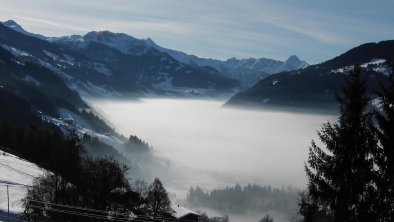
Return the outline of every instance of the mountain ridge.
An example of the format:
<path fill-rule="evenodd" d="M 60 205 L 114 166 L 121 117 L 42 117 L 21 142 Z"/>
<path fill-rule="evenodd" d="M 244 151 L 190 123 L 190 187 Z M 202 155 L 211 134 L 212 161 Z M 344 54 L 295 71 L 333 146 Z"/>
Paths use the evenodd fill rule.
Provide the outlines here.
<path fill-rule="evenodd" d="M 222 72 L 224 77 L 229 77 L 240 81 L 244 86 L 248 86 L 267 76 L 275 73 L 303 68 L 307 67 L 309 64 L 304 61 L 301 61 L 296 55 L 291 55 L 287 60 L 283 61 L 265 58 L 257 58 L 241 59 L 231 58 L 224 60 L 202 58 L 179 51 L 162 47 L 158 45 L 150 38 L 144 39 L 138 39 L 123 33 L 115 33 L 105 30 L 107 31 L 91 31 L 84 35 L 74 36 L 67 36 L 54 38 L 50 38 L 49 41 L 65 45 L 68 44 L 74 45 L 80 43 L 83 41 L 90 41 L 106 45 L 116 49 L 124 54 L 139 55 L 143 54 L 149 50 L 155 49 L 161 52 L 167 53 L 175 59 L 182 63 L 198 67 L 202 67 L 206 66 L 214 68 L 219 71 Z M 85 47 L 83 43 L 80 47 Z"/>
<path fill-rule="evenodd" d="M 113 48 L 94 41 L 84 41 L 76 35 L 69 37 L 74 44 L 67 42 L 63 44 L 56 44 L 50 39 L 42 39 L 16 31 L 0 24 L 0 43 L 2 47 L 17 55 L 20 60 L 38 63 L 53 70 L 58 75 L 62 77 L 71 89 L 76 90 L 84 96 L 93 97 L 137 97 L 153 95 L 159 96 L 163 95 L 188 96 L 216 96 L 222 93 L 233 93 L 239 86 L 237 81 L 220 75 L 216 70 L 199 67 L 194 67 L 182 64 L 166 55 L 154 49 L 149 50 L 142 54 L 125 54 Z M 101 55 L 113 60 L 106 60 L 96 55 Z"/>
<path fill-rule="evenodd" d="M 274 74 L 260 81 L 246 91 L 236 94 L 226 102 L 226 106 L 237 106 L 246 107 L 250 106 L 257 107 L 281 106 L 332 109 L 336 107 L 335 95 L 341 91 L 348 74 L 352 69 L 354 65 L 361 65 L 362 72 L 362 76 L 366 82 L 367 89 L 371 97 L 375 97 L 375 94 L 381 83 L 385 83 L 387 80 L 386 76 L 393 71 L 390 66 L 394 61 L 394 40 L 388 40 L 375 43 L 366 43 L 351 49 L 332 59 L 319 64 L 310 66 L 304 69 Z"/>
<path fill-rule="evenodd" d="M 261 79 L 275 73 L 303 68 L 307 67 L 310 64 L 300 60 L 297 56 L 291 55 L 287 60 L 283 61 L 266 58 L 254 58 L 242 59 L 230 58 L 226 60 L 222 60 L 207 58 L 203 58 L 160 46 L 151 39 L 139 39 L 124 33 L 116 33 L 108 31 L 91 31 L 84 35 L 76 35 L 57 37 L 47 37 L 27 32 L 19 25 L 14 21 L 10 20 L 2 23 L 5 25 L 19 32 L 46 40 L 50 42 L 65 45 L 74 50 L 86 47 L 87 43 L 83 41 L 100 43 L 112 47 L 125 54 L 140 55 L 150 50 L 155 49 L 161 52 L 167 53 L 179 62 L 196 67 L 203 67 L 207 66 L 215 69 L 220 72 L 223 77 L 231 78 L 240 81 L 244 87 L 249 87 Z"/>

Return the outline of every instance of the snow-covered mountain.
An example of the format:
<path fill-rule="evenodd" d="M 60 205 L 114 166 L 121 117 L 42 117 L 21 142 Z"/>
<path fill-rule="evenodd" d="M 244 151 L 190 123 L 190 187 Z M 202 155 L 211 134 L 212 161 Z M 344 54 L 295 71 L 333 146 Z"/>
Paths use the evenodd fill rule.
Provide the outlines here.
<path fill-rule="evenodd" d="M 93 42 L 105 45 L 116 49 L 125 54 L 138 56 L 153 50 L 157 50 L 168 54 L 179 62 L 196 67 L 210 67 L 215 69 L 220 72 L 222 76 L 231 78 L 240 81 L 244 86 L 248 86 L 252 85 L 261 79 L 271 74 L 308 67 L 308 63 L 302 61 L 295 55 L 290 56 L 286 61 L 282 61 L 264 58 L 254 59 L 255 58 L 245 59 L 240 59 L 232 58 L 224 61 L 213 59 L 200 58 L 194 55 L 190 55 L 183 52 L 170 49 L 159 46 L 154 41 L 149 38 L 145 39 L 138 39 L 123 33 L 115 33 L 108 31 L 96 31 L 94 32 L 90 32 L 83 36 L 77 35 L 54 38 L 48 38 L 49 41 L 76 49 L 82 49 L 87 47 L 89 42 Z"/>
<path fill-rule="evenodd" d="M 115 33 L 108 31 L 93 31 L 83 35 L 75 35 L 60 37 L 47 37 L 27 32 L 14 21 L 10 20 L 2 23 L 7 27 L 25 35 L 43 40 L 50 44 L 44 44 L 31 39 L 25 39 L 24 43 L 19 42 L 15 44 L 14 38 L 5 36 L 6 40 L 0 43 L 3 47 L 25 58 L 30 57 L 29 60 L 33 60 L 54 71 L 64 78 L 70 87 L 85 96 L 99 96 L 140 95 L 215 96 L 219 94 L 232 94 L 243 88 L 251 86 L 261 79 L 275 73 L 303 68 L 309 65 L 295 56 L 291 56 L 285 61 L 262 58 L 258 59 L 240 59 L 232 58 L 225 61 L 201 58 L 178 51 L 161 47 L 149 38 L 145 39 L 138 39 L 123 33 Z"/>
<path fill-rule="evenodd" d="M 188 64 L 201 67 L 206 66 L 212 67 L 222 72 L 226 76 L 240 81 L 244 86 L 249 87 L 265 77 L 275 73 L 300 69 L 307 67 L 309 65 L 306 61 L 301 61 L 297 56 L 293 55 L 289 57 L 286 61 L 282 61 L 265 58 L 257 58 L 241 59 L 231 58 L 223 61 L 215 59 L 200 58 L 194 55 L 189 55 L 183 52 L 165 48 L 159 46 L 149 40 L 150 45 L 163 52 L 166 52 L 179 61 Z"/>
<path fill-rule="evenodd" d="M 154 49 L 156 45 L 151 39 L 137 39 L 133 37 L 123 33 L 115 33 L 108 31 L 93 31 L 83 35 L 75 35 L 59 37 L 48 38 L 48 41 L 56 43 L 63 45 L 67 45 L 71 48 L 78 50 L 77 49 L 85 48 L 92 42 L 105 45 L 115 49 L 125 54 L 140 55 L 144 54 L 150 49 Z"/>
<path fill-rule="evenodd" d="M 58 38 L 48 38 L 44 40 L 25 33 L 15 24 L 8 22 L 12 29 L 0 24 L 0 46 L 9 51 L 22 63 L 29 62 L 36 63 L 51 70 L 65 81 L 69 87 L 84 96 L 97 97 L 118 97 L 167 95 L 176 96 L 219 96 L 223 94 L 233 94 L 240 86 L 238 81 L 225 77 L 217 70 L 207 67 L 196 67 L 179 62 L 167 54 L 153 48 L 141 47 L 140 41 L 124 34 L 116 34 L 108 32 L 91 32 L 84 36 L 74 36 Z M 128 54 L 120 49 L 127 49 Z"/>

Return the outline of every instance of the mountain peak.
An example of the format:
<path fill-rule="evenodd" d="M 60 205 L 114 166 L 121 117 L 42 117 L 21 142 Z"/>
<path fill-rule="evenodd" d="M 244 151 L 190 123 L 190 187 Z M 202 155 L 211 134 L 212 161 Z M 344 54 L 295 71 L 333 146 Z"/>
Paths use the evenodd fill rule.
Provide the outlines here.
<path fill-rule="evenodd" d="M 107 30 L 105 31 L 93 31 L 86 34 L 83 38 L 86 41 L 91 42 L 95 42 L 101 44 L 103 44 L 116 49 L 121 52 L 127 54 L 140 54 L 146 52 L 146 49 L 156 45 L 152 40 L 148 39 L 147 40 L 135 38 L 127 34 L 123 33 L 115 33 Z"/>
<path fill-rule="evenodd" d="M 1 23 L 4 25 L 9 28 L 19 32 L 26 32 L 18 23 L 13 20 L 8 20 L 4 22 Z"/>
<path fill-rule="evenodd" d="M 1 22 L 5 25 L 10 26 L 14 25 L 12 26 L 19 26 L 20 28 L 20 25 L 16 22 L 13 20 L 8 20 L 4 22 Z"/>
<path fill-rule="evenodd" d="M 18 23 L 13 20 L 8 20 L 4 22 L 0 22 L 2 24 L 8 28 L 23 34 L 38 38 L 45 40 L 48 39 L 44 36 L 39 34 L 34 34 L 27 31 L 22 28 Z"/>
<path fill-rule="evenodd" d="M 288 66 L 292 68 L 288 70 L 303 68 L 307 67 L 310 64 L 306 63 L 308 62 L 302 61 L 295 55 L 291 55 L 285 62 L 285 66 Z"/>
<path fill-rule="evenodd" d="M 289 63 L 297 62 L 301 62 L 301 60 L 295 55 L 291 55 L 291 57 L 290 55 L 286 61 L 285 60 L 286 63 L 291 62 Z"/>

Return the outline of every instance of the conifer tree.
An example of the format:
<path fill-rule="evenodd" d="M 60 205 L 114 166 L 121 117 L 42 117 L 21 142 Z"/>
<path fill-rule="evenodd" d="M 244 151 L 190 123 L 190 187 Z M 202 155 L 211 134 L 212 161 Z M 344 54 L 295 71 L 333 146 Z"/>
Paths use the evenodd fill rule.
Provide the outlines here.
<path fill-rule="evenodd" d="M 376 131 L 379 139 L 379 148 L 377 154 L 376 162 L 379 169 L 377 177 L 377 184 L 379 192 L 379 206 L 376 210 L 379 214 L 379 221 L 394 221 L 394 75 L 392 72 L 388 79 L 388 83 L 387 87 L 382 87 L 382 90 L 378 94 L 380 101 L 382 112 L 375 111 L 375 115 L 379 128 L 380 129 Z"/>
<path fill-rule="evenodd" d="M 300 207 L 300 213 L 304 218 L 308 217 L 309 221 L 316 221 L 317 218 L 325 218 L 325 221 L 376 221 L 375 214 L 373 207 L 375 192 L 373 181 L 373 161 L 372 154 L 375 150 L 376 146 L 376 140 L 370 112 L 366 112 L 367 105 L 370 101 L 366 90 L 365 83 L 361 79 L 359 67 L 355 66 L 346 83 L 341 96 L 337 96 L 337 100 L 339 104 L 340 116 L 337 123 L 326 123 L 318 134 L 324 148 L 319 147 L 313 140 L 309 152 L 309 157 L 305 166 L 308 182 L 308 191 L 306 195 L 301 196 Z M 311 209 L 316 212 L 310 212 Z"/>

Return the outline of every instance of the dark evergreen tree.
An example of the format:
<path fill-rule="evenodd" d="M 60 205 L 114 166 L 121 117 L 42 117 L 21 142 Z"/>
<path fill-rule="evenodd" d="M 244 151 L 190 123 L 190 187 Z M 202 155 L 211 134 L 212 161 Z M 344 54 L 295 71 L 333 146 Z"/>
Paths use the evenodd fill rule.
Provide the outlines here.
<path fill-rule="evenodd" d="M 313 140 L 309 153 L 309 157 L 305 166 L 306 173 L 308 178 L 308 194 L 301 199 L 300 209 L 300 213 L 308 216 L 313 222 L 314 216 L 318 217 L 325 214 L 329 215 L 333 220 L 339 222 L 344 221 L 348 222 L 353 221 L 376 221 L 376 213 L 373 209 L 375 201 L 375 185 L 373 179 L 373 160 L 372 153 L 375 152 L 377 144 L 370 112 L 365 112 L 370 100 L 367 95 L 365 83 L 360 77 L 360 68 L 355 66 L 344 87 L 342 96 L 336 96 L 339 103 L 340 116 L 338 122 L 333 124 L 328 123 L 324 124 L 322 130 L 317 134 L 325 147 L 321 149 Z M 309 209 L 315 211 L 310 213 Z"/>
<path fill-rule="evenodd" d="M 267 214 L 267 215 L 259 220 L 259 222 L 272 222 L 275 220 L 268 215 L 270 214 Z"/>
<path fill-rule="evenodd" d="M 149 187 L 147 192 L 146 203 L 146 211 L 150 216 L 159 217 L 165 217 L 173 215 L 174 211 L 171 207 L 171 203 L 168 196 L 167 192 L 158 178 L 156 178 L 153 182 Z"/>
<path fill-rule="evenodd" d="M 377 133 L 379 140 L 379 148 L 377 154 L 376 162 L 379 167 L 377 182 L 379 193 L 379 205 L 376 211 L 379 212 L 380 221 L 394 221 L 394 74 L 392 73 L 388 78 L 388 83 L 387 87 L 382 87 L 382 90 L 378 94 L 380 101 L 382 112 L 376 111 L 375 114 L 379 129 Z"/>

